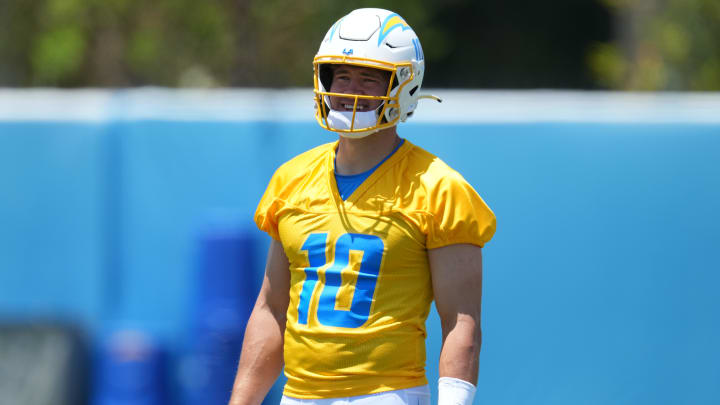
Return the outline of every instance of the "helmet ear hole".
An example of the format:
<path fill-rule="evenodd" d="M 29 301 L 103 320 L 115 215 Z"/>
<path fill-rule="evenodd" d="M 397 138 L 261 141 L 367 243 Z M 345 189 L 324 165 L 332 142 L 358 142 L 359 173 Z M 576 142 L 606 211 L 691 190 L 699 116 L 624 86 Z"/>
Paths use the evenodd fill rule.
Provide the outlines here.
<path fill-rule="evenodd" d="M 412 88 L 409 92 L 409 93 L 412 97 L 417 90 L 418 90 L 418 86 L 416 86 Z"/>

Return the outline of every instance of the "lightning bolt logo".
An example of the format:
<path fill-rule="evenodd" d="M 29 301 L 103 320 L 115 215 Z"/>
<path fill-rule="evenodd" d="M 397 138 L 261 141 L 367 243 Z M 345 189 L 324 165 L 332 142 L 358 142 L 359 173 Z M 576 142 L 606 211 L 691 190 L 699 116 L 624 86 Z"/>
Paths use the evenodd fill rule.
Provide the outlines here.
<path fill-rule="evenodd" d="M 393 14 L 388 15 L 381 25 L 380 34 L 378 40 L 378 47 L 390 32 L 397 28 L 401 28 L 402 32 L 406 30 L 411 29 L 404 19 L 394 12 Z"/>

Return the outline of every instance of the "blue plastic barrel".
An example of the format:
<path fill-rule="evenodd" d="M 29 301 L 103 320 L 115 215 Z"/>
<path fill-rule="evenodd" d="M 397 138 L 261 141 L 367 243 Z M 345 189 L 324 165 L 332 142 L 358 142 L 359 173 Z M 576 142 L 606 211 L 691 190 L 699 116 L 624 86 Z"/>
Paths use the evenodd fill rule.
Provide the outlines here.
<path fill-rule="evenodd" d="M 255 257 L 258 232 L 243 223 L 239 223 L 229 216 L 214 216 L 203 228 L 198 237 L 198 259 L 195 277 L 195 292 L 187 353 L 181 362 L 180 371 L 185 404 L 225 405 L 229 399 L 239 358 L 244 331 L 257 294 L 262 272 Z"/>
<path fill-rule="evenodd" d="M 199 239 L 199 250 L 195 277 L 196 283 L 195 289 L 196 293 L 192 324 L 193 328 L 210 329 L 224 329 L 230 326 L 234 329 L 241 325 L 243 330 L 255 301 L 258 285 L 263 269 L 257 267 L 258 261 L 255 257 L 258 231 L 245 225 L 240 225 L 229 218 L 224 221 L 215 217 L 201 232 Z"/>
<path fill-rule="evenodd" d="M 124 330 L 113 334 L 100 346 L 95 374 L 95 390 L 93 404 L 98 405 L 163 405 L 167 404 L 165 377 L 165 357 L 160 347 L 147 335 L 142 332 L 133 330 Z"/>

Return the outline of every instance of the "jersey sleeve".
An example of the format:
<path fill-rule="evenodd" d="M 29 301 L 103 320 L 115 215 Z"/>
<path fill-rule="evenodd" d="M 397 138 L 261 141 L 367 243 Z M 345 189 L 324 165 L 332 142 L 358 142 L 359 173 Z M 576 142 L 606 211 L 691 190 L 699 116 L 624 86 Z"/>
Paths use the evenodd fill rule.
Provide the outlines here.
<path fill-rule="evenodd" d="M 277 213 L 283 206 L 284 200 L 281 195 L 284 181 L 281 169 L 278 169 L 273 175 L 257 207 L 254 218 L 255 222 L 259 229 L 267 233 L 275 240 L 279 240 Z"/>
<path fill-rule="evenodd" d="M 432 190 L 429 200 L 429 209 L 431 218 L 428 224 L 426 245 L 428 249 L 436 248 L 453 244 L 465 243 L 483 246 L 493 237 L 496 227 L 496 220 L 495 215 L 469 183 L 456 172 L 451 172 L 440 180 Z"/>

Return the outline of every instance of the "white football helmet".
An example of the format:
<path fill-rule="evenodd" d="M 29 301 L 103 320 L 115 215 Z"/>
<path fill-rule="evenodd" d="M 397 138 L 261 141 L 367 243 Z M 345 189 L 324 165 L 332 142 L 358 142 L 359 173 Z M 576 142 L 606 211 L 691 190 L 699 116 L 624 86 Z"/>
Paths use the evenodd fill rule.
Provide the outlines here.
<path fill-rule="evenodd" d="M 374 8 L 365 8 L 353 11 L 335 23 L 326 34 L 314 59 L 314 88 L 316 107 L 316 119 L 322 127 L 346 137 L 360 138 L 405 121 L 414 111 L 420 98 L 440 99 L 431 95 L 421 95 L 419 91 L 421 86 L 424 73 L 424 56 L 418 37 L 404 19 L 397 14 L 387 10 Z M 387 93 L 381 96 L 335 93 L 330 92 L 333 75 L 332 65 L 344 64 L 378 69 L 391 72 Z M 355 99 L 352 114 L 348 110 L 344 119 L 330 108 L 329 96 L 341 96 Z M 375 111 L 361 112 L 357 109 L 359 99 L 383 100 Z M 358 119 L 361 114 L 366 119 Z M 370 113 L 375 114 L 367 119 Z"/>

